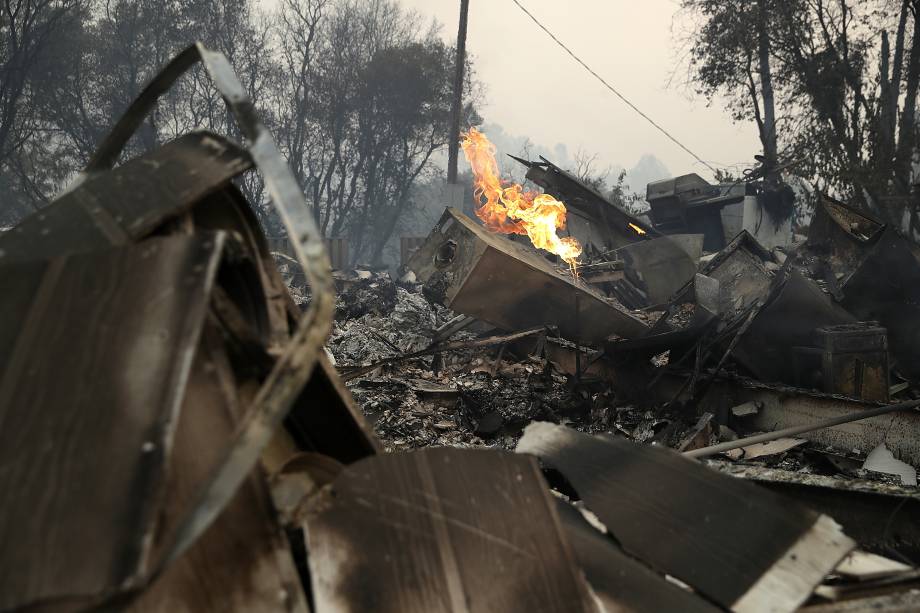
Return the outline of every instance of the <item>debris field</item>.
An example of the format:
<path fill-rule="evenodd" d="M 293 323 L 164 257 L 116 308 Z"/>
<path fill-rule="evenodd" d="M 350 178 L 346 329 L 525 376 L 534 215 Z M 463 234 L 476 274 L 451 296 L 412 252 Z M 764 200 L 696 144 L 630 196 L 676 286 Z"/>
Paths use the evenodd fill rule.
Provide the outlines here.
<path fill-rule="evenodd" d="M 920 611 L 920 350 L 920 248 L 846 203 L 823 195 L 806 234 L 794 233 L 787 189 L 752 174 L 746 184 L 711 185 L 693 174 L 648 185 L 649 215 L 633 216 L 550 161 L 525 161 L 529 180 L 570 207 L 571 234 L 585 247 L 577 266 L 534 248 L 523 235 L 506 236 L 450 208 L 398 273 L 361 267 L 332 271 L 313 217 L 294 179 L 223 56 L 196 44 L 172 61 L 119 120 L 72 189 L 0 237 L 0 346 L 0 486 L 6 495 L 0 514 L 0 610 L 273 611 Z M 183 72 L 199 62 L 224 97 L 248 144 L 208 132 L 194 132 L 118 165 L 120 152 L 160 97 Z M 246 172 L 259 172 L 286 227 L 291 251 L 274 253 L 236 180 Z"/>

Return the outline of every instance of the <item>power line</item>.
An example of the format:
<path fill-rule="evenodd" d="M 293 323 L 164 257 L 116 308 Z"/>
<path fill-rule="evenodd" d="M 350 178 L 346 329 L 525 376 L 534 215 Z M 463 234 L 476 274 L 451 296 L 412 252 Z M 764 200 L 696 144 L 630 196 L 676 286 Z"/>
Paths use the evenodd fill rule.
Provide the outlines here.
<path fill-rule="evenodd" d="M 517 0 L 512 0 L 530 19 L 579 64 L 627 105 L 678 146 L 715 174 L 717 170 L 709 164 L 679 141 L 660 125 L 636 106 L 583 61 L 560 40 Z"/>

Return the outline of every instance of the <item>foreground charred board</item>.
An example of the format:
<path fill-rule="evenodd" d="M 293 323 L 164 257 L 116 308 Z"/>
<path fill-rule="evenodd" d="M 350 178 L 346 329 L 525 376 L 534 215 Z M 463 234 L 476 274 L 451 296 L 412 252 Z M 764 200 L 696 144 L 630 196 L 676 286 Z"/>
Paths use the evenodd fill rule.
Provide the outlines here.
<path fill-rule="evenodd" d="M 564 338 L 591 343 L 600 343 L 613 333 L 625 338 L 634 338 L 647 333 L 647 325 L 614 305 L 592 289 L 555 270 L 551 264 L 534 250 L 490 232 L 469 218 L 452 209 L 448 209 L 438 224 L 410 261 L 410 267 L 434 292 L 433 297 L 457 312 L 474 317 L 509 330 L 519 330 L 545 325 L 557 325 Z M 579 302 L 576 318 L 576 296 Z"/>
<path fill-rule="evenodd" d="M 520 612 L 543 611 L 597 611 L 565 536 L 553 502 L 533 459 L 500 452 L 443 448 L 368 458 L 346 468 L 307 521 L 306 532 L 314 599 L 317 611 L 368 611 L 391 612 L 486 611 Z"/>
<path fill-rule="evenodd" d="M 219 235 L 153 239 L 143 244 L 40 262 L 0 267 L 0 285 L 8 292 L 0 305 L 0 480 L 0 491 L 7 493 L 0 518 L 0 611 L 63 598 L 90 601 L 139 579 L 147 567 L 156 507 L 148 502 L 162 494 L 164 463 L 200 333 L 224 241 Z"/>
<path fill-rule="evenodd" d="M 593 589 L 608 611 L 671 611 L 685 613 L 715 613 L 722 610 L 689 591 L 679 587 L 641 563 L 626 555 L 609 536 L 602 533 L 589 524 L 572 505 L 559 500 L 557 507 L 564 527 L 577 559 Z"/>
<path fill-rule="evenodd" d="M 748 484 L 716 473 L 669 450 L 581 434 L 561 426 L 537 422 L 528 427 L 516 450 L 540 457 L 549 466 L 558 469 L 628 553 L 685 582 L 716 603 L 736 611 L 795 611 L 854 545 L 830 518 L 798 507 L 786 499 Z"/>

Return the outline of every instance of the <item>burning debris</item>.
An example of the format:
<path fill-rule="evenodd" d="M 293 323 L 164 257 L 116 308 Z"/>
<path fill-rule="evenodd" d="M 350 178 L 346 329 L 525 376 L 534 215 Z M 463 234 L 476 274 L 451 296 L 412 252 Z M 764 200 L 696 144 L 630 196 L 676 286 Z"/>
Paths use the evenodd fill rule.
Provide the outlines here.
<path fill-rule="evenodd" d="M 481 132 L 472 127 L 463 140 L 462 147 L 474 175 L 475 195 L 481 202 L 476 209 L 476 214 L 490 230 L 504 234 L 525 234 L 534 246 L 558 256 L 570 266 L 575 274 L 578 257 L 582 254 L 582 247 L 576 239 L 569 237 L 558 237 L 558 231 L 566 228 L 566 206 L 548 194 L 538 194 L 524 191 L 522 185 L 505 183 L 499 175 L 495 154 L 496 149 Z"/>
<path fill-rule="evenodd" d="M 827 198 L 805 242 L 789 243 L 781 191 L 756 185 L 707 188 L 691 177 L 653 185 L 653 225 L 636 219 L 548 161 L 528 163 L 528 176 L 549 193 L 536 195 L 500 181 L 491 144 L 472 130 L 463 146 L 476 172 L 479 223 L 450 208 L 409 261 L 410 272 L 395 280 L 386 271 L 331 270 L 311 212 L 223 57 L 198 45 L 185 52 L 155 79 L 103 143 L 80 182 L 50 205 L 0 236 L 0 275 L 5 289 L 0 388 L 0 480 L 3 489 L 0 609 L 381 611 L 530 610 L 823 611 L 918 610 L 920 415 L 915 332 L 919 270 L 918 248 L 863 214 Z M 121 148 L 177 75 L 202 61 L 251 144 L 249 149 L 215 134 L 195 132 L 115 167 Z M 251 169 L 261 172 L 282 214 L 296 257 L 273 253 L 235 179 Z M 569 213 L 561 199 L 592 222 L 595 244 L 560 235 Z M 767 236 L 744 219 L 764 206 L 778 221 Z M 502 235 L 525 234 L 540 251 Z"/>

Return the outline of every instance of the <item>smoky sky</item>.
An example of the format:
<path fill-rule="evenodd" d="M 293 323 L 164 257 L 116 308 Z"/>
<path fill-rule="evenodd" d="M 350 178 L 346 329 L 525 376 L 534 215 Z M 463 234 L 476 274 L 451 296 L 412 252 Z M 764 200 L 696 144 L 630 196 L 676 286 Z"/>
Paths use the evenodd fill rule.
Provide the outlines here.
<path fill-rule="evenodd" d="M 481 112 L 486 122 L 495 122 L 514 135 L 526 136 L 547 148 L 563 142 L 571 153 L 581 148 L 599 155 L 606 164 L 630 167 L 646 152 L 657 156 L 675 175 L 694 171 L 710 179 L 709 171 L 652 127 L 577 64 L 509 0 L 470 0 L 468 47 L 485 90 L 485 104 Z M 751 164 L 758 147 L 755 125 L 735 125 L 719 100 L 710 107 L 686 85 L 686 69 L 682 64 L 684 32 L 693 27 L 688 16 L 679 11 L 679 2 L 666 0 L 520 0 L 524 5 L 593 69 L 705 161 L 722 165 Z M 460 0 L 401 0 L 403 5 L 440 21 L 444 38 L 452 42 L 456 36 Z"/>

